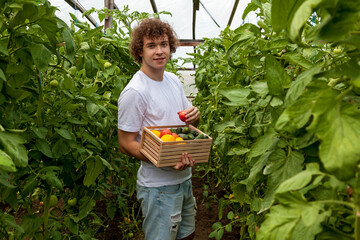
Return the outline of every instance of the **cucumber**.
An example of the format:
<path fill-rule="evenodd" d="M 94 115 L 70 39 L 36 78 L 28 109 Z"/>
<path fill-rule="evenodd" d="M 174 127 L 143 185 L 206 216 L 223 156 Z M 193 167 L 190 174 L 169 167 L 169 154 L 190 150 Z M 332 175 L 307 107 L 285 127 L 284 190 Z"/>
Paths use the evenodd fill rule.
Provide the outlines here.
<path fill-rule="evenodd" d="M 189 126 L 188 128 L 187 126 L 183 128 L 182 133 L 186 133 L 184 134 L 190 133 L 190 131 Z"/>
<path fill-rule="evenodd" d="M 196 131 L 191 131 L 191 135 L 192 133 L 194 137 L 196 137 L 200 134 Z"/>

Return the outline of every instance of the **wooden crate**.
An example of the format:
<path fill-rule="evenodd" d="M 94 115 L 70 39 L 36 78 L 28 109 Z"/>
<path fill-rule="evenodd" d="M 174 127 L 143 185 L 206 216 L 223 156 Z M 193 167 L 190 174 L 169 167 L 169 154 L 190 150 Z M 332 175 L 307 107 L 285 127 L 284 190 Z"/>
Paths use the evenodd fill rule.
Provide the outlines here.
<path fill-rule="evenodd" d="M 175 166 L 175 164 L 181 161 L 181 157 L 182 153 L 186 152 L 190 154 L 191 158 L 196 160 L 196 163 L 208 162 L 212 142 L 212 138 L 195 127 L 189 124 L 190 131 L 196 131 L 200 134 L 201 133 L 209 137 L 208 139 L 199 139 L 179 141 L 170 141 L 166 142 L 162 140 L 153 133 L 152 134 L 151 130 L 160 130 L 167 128 L 171 129 L 172 128 L 184 127 L 187 125 L 173 125 L 171 126 L 158 126 L 144 127 L 142 133 L 141 141 L 140 152 L 148 158 L 156 167 L 162 167 Z"/>

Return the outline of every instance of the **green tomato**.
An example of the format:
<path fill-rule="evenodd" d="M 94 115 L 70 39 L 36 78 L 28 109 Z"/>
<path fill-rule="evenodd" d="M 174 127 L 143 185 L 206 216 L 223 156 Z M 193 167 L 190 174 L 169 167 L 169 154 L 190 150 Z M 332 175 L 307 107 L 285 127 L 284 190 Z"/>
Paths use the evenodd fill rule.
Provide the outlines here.
<path fill-rule="evenodd" d="M 51 195 L 50 197 L 49 206 L 51 207 L 55 207 L 57 205 L 58 201 L 58 199 L 56 195 Z"/>
<path fill-rule="evenodd" d="M 112 66 L 113 65 L 109 62 L 105 62 L 104 65 L 105 70 L 106 69 Z"/>
<path fill-rule="evenodd" d="M 53 80 L 50 82 L 50 86 L 53 88 L 57 88 L 59 85 L 58 81 L 57 80 Z"/>
<path fill-rule="evenodd" d="M 333 51 L 333 53 L 337 54 L 342 52 L 342 49 L 340 48 L 335 48 Z"/>
<path fill-rule="evenodd" d="M 68 199 L 68 205 L 71 206 L 75 206 L 77 203 L 77 198 L 70 198 L 72 199 Z"/>
<path fill-rule="evenodd" d="M 134 236 L 132 232 L 129 232 L 128 235 L 129 238 L 133 238 L 133 236 Z"/>

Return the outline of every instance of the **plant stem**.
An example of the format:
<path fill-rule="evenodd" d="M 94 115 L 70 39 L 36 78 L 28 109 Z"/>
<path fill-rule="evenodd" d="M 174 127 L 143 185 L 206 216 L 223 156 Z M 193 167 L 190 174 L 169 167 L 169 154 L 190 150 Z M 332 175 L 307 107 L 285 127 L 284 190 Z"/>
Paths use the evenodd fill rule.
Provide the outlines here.
<path fill-rule="evenodd" d="M 349 207 L 353 209 L 357 208 L 356 207 L 354 204 L 342 201 L 336 200 L 320 200 L 322 201 L 317 201 L 318 203 L 331 204 L 335 204 L 344 205 Z"/>
<path fill-rule="evenodd" d="M 355 227 L 354 231 L 355 235 L 355 240 L 359 240 L 360 238 L 360 210 L 358 206 L 357 207 L 355 213 L 355 224 L 354 228 Z"/>
<path fill-rule="evenodd" d="M 38 86 L 39 90 L 39 94 L 38 105 L 36 113 L 37 121 L 38 126 L 41 127 L 42 125 L 41 111 L 43 106 L 43 90 L 41 78 L 41 72 L 39 72 L 40 76 L 39 74 L 38 80 L 39 88 Z"/>
<path fill-rule="evenodd" d="M 45 240 L 46 233 L 48 222 L 49 216 L 50 202 L 51 192 L 50 190 L 46 198 L 45 205 L 44 203 L 45 207 L 43 217 L 44 222 L 43 223 L 43 239 Z"/>
<path fill-rule="evenodd" d="M 358 184 L 359 178 L 359 174 L 357 171 L 356 176 L 356 178 L 354 190 L 355 190 L 354 198 L 356 207 L 354 213 L 355 217 L 354 234 L 355 235 L 354 238 L 356 240 L 360 240 L 360 212 L 359 199 Z"/>

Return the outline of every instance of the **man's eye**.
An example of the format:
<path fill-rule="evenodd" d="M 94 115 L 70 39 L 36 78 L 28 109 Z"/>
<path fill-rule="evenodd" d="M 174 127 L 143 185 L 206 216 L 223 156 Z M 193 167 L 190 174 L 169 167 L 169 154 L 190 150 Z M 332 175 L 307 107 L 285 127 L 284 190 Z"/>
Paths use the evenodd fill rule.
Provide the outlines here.
<path fill-rule="evenodd" d="M 166 46 L 164 47 L 168 46 L 168 43 L 162 43 L 162 46 Z"/>

